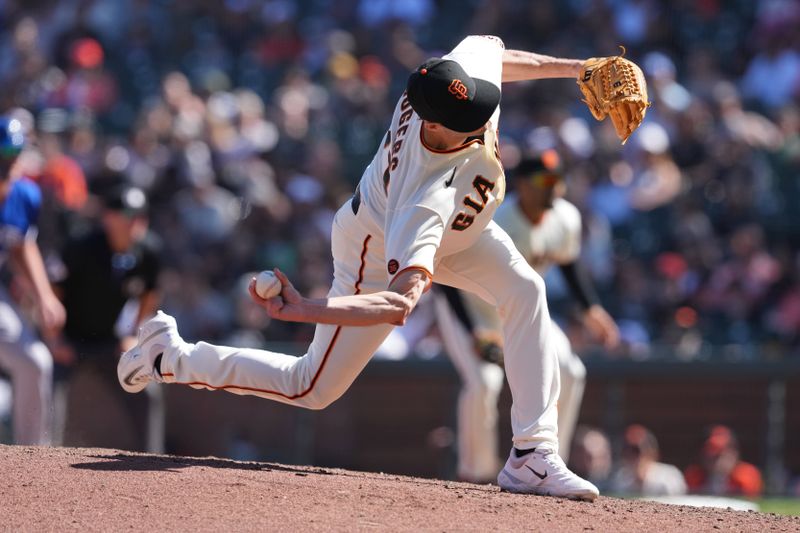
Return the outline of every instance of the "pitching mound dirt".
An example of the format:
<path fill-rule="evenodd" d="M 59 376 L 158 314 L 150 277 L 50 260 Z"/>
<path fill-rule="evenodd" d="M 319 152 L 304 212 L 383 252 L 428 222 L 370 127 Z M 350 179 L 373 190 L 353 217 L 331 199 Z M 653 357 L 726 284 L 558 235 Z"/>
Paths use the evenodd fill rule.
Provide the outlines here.
<path fill-rule="evenodd" d="M 101 449 L 0 446 L 0 531 L 111 531 L 134 530 L 163 531 L 213 530 L 304 531 L 314 530 L 445 531 L 657 531 L 661 533 L 693 531 L 800 531 L 800 518 L 728 510 L 675 506 L 603 497 L 592 503 L 501 493 L 496 486 L 484 486 L 372 473 L 204 458 L 147 455 Z"/>

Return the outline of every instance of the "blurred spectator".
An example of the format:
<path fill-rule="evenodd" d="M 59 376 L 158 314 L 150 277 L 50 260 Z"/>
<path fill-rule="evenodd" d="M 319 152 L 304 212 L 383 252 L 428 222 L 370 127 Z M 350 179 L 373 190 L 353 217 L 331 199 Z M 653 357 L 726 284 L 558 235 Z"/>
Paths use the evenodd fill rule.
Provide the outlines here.
<path fill-rule="evenodd" d="M 759 497 L 762 493 L 763 485 L 760 472 L 755 466 L 740 459 L 738 442 L 734 433 L 726 426 L 718 425 L 711 428 L 701 451 L 699 463 L 689 466 L 685 471 L 685 478 L 690 492 L 701 494 L 735 496 L 743 496 L 751 498 Z"/>
<path fill-rule="evenodd" d="M 67 242 L 63 250 L 63 275 L 59 282 L 60 293 L 68 314 L 61 343 L 55 353 L 56 360 L 65 370 L 60 399 L 69 403 L 58 407 L 67 417 L 62 423 L 64 445 L 97 446 L 156 452 L 163 452 L 163 406 L 160 391 L 150 389 L 146 395 L 130 395 L 119 389 L 116 368 L 119 354 L 135 345 L 138 324 L 155 313 L 159 299 L 157 284 L 160 267 L 159 248 L 153 236 L 148 234 L 147 200 L 143 190 L 123 183 L 117 176 L 103 177 L 108 189 L 101 191 L 99 219 L 88 232 Z M 69 395 L 70 384 L 80 384 L 80 395 Z"/>
<path fill-rule="evenodd" d="M 686 483 L 680 470 L 675 466 L 659 462 L 659 450 L 657 441 L 653 433 L 643 426 L 636 424 L 630 426 L 625 430 L 620 466 L 614 474 L 610 486 L 610 492 L 621 495 L 630 495 L 650 497 L 679 495 L 686 494 L 687 490 Z"/>
<path fill-rule="evenodd" d="M 578 426 L 573 437 L 569 463 L 569 468 L 578 475 L 590 481 L 602 491 L 608 490 L 613 464 L 610 441 L 605 433 L 601 429 L 584 426 Z"/>
<path fill-rule="evenodd" d="M 800 22 L 800 8 L 795 1 L 773 1 L 763 3 L 760 20 L 754 31 L 760 45 L 757 53 L 750 61 L 742 80 L 743 90 L 746 96 L 769 108 L 778 108 L 787 104 L 796 96 L 800 79 L 800 54 L 796 47 L 796 38 L 793 34 Z"/>
<path fill-rule="evenodd" d="M 60 138 L 54 133 L 46 133 L 40 136 L 39 145 L 45 164 L 41 174 L 36 177 L 40 185 L 48 194 L 52 194 L 58 203 L 59 208 L 70 210 L 80 210 L 85 204 L 88 194 L 87 185 L 83 169 L 74 159 L 63 152 Z"/>
<path fill-rule="evenodd" d="M 199 3 L 188 9 L 180 3 L 134 3 L 89 0 L 79 3 L 44 1 L 33 7 L 18 2 L 1 9 L 7 22 L 0 38 L 6 52 L 0 60 L 0 110 L 11 110 L 35 124 L 39 145 L 26 151 L 25 174 L 39 181 L 46 197 L 40 225 L 45 252 L 63 242 L 82 210 L 100 170 L 108 166 L 152 197 L 152 226 L 170 243 L 162 258 L 173 277 L 198 286 L 210 308 L 232 291 L 240 274 L 277 263 L 299 285 L 316 290 L 329 282 L 327 240 L 332 210 L 349 194 L 383 136 L 385 120 L 410 68 L 471 32 L 501 34 L 509 48 L 527 48 L 551 54 L 579 56 L 588 50 L 615 53 L 619 42 L 645 70 L 654 102 L 642 127 L 621 150 L 609 123 L 593 121 L 579 102 L 575 84 L 565 79 L 562 90 L 544 90 L 536 83 L 515 86 L 504 95 L 501 152 L 555 148 L 563 153 L 571 185 L 568 199 L 581 210 L 589 238 L 584 254 L 610 313 L 620 319 L 626 351 L 641 359 L 673 355 L 657 348 L 681 343 L 680 356 L 689 359 L 715 353 L 709 346 L 734 345 L 723 353 L 761 355 L 758 344 L 777 342 L 776 357 L 790 358 L 800 352 L 800 335 L 796 335 L 798 278 L 794 250 L 800 235 L 800 214 L 793 201 L 800 193 L 800 90 L 797 30 L 800 11 L 795 1 L 673 3 L 662 0 L 629 0 L 609 2 L 508 1 L 496 8 L 490 3 L 358 1 L 309 4 L 292 0 Z M 301 341 L 311 333 L 305 326 L 268 324 L 262 334 Z M 666 253 L 686 264 L 679 274 L 659 272 L 659 257 Z M 742 229 L 761 231 L 747 259 L 739 251 Z M 200 296 L 179 290 L 170 304 L 189 309 Z M 224 338 L 236 324 L 215 316 L 212 333 Z M 554 293 L 553 314 L 565 315 L 568 301 Z M 747 280 L 730 282 L 730 273 L 747 271 Z"/>

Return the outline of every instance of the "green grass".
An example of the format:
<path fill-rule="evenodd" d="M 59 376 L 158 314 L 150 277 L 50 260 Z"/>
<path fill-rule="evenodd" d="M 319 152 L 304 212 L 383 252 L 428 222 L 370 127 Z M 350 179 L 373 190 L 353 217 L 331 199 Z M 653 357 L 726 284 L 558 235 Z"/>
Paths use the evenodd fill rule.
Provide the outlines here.
<path fill-rule="evenodd" d="M 784 515 L 800 516 L 800 498 L 765 498 L 757 502 L 761 512 L 770 513 L 774 513 Z"/>

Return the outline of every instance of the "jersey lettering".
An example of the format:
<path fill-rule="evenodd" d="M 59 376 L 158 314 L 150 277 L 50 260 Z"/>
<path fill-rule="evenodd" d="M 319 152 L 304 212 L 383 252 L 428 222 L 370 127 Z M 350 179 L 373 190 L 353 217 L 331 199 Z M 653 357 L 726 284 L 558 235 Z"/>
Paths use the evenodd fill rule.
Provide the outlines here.
<path fill-rule="evenodd" d="M 477 175 L 472 182 L 473 186 L 479 197 L 477 200 L 470 194 L 466 195 L 463 200 L 465 206 L 474 210 L 476 215 L 481 213 L 489 200 L 489 193 L 495 188 L 495 183 L 488 180 L 481 175 Z M 468 228 L 474 222 L 475 216 L 462 211 L 457 214 L 451 225 L 452 230 L 462 231 Z"/>
<path fill-rule="evenodd" d="M 404 137 L 408 129 L 408 125 L 403 125 L 411 119 L 413 113 L 406 92 L 402 97 L 400 107 L 405 111 L 400 115 L 399 126 L 393 136 L 395 140 L 393 144 L 391 135 L 389 131 L 383 146 L 387 151 L 387 167 L 383 174 L 384 190 L 388 193 L 388 188 L 390 180 L 390 172 L 396 170 L 399 163 L 399 153 L 403 145 Z"/>
<path fill-rule="evenodd" d="M 403 112 L 400 117 L 399 121 L 399 125 L 402 125 L 409 121 L 413 114 L 413 110 L 409 109 L 409 110 Z M 404 100 L 407 101 L 407 98 Z"/>
<path fill-rule="evenodd" d="M 489 192 L 493 190 L 495 185 L 494 183 L 489 181 L 481 175 L 477 175 L 473 181 L 473 186 L 481 197 L 482 203 L 481 210 L 489 200 Z"/>
<path fill-rule="evenodd" d="M 479 203 L 474 200 L 470 195 L 464 196 L 463 203 L 468 207 L 475 209 L 476 213 L 480 213 L 483 209 L 486 203 Z"/>
<path fill-rule="evenodd" d="M 463 212 L 458 213 L 451 226 L 452 229 L 458 231 L 462 231 L 466 229 L 471 226 L 474 221 L 474 216 L 467 214 Z"/>
<path fill-rule="evenodd" d="M 390 178 L 390 168 L 392 163 L 391 158 L 391 154 L 387 152 L 388 158 L 387 166 L 382 176 L 383 184 L 385 192 L 388 191 L 388 186 Z M 387 130 L 383 146 L 384 150 L 388 149 L 391 143 L 391 130 Z"/>

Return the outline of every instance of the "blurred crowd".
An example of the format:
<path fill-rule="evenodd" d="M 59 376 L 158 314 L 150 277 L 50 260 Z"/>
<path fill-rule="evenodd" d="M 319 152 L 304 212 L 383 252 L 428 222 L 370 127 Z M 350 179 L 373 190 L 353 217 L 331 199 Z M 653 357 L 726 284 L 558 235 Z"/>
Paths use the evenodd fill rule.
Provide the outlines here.
<path fill-rule="evenodd" d="M 107 169 L 119 173 L 150 196 L 152 230 L 163 240 L 162 306 L 178 319 L 184 336 L 260 346 L 265 340 L 307 341 L 310 327 L 272 323 L 246 306 L 242 275 L 277 265 L 307 294 L 324 294 L 330 281 L 329 228 L 334 211 L 350 193 L 379 142 L 389 114 L 411 67 L 451 47 L 466 33 L 492 33 L 504 38 L 506 46 L 569 57 L 617 54 L 619 44 L 645 69 L 653 104 L 642 127 L 622 149 L 609 125 L 593 121 L 570 80 L 517 84 L 504 91 L 501 150 L 506 167 L 513 168 L 521 150 L 560 149 L 568 165 L 569 198 L 583 211 L 587 241 L 583 252 L 611 313 L 620 320 L 625 353 L 637 357 L 783 357 L 793 354 L 800 341 L 800 257 L 797 253 L 800 215 L 793 207 L 800 159 L 800 4 L 790 0 L 750 2 L 626 0 L 548 1 L 353 0 L 337 1 L 254 0 L 151 2 L 131 0 L 84 0 L 76 2 L 34 1 L 2 3 L 1 108 L 23 120 L 35 142 L 25 157 L 24 173 L 39 181 L 49 201 L 41 222 L 40 243 L 51 266 L 62 241 L 92 213 L 93 195 L 102 188 Z M 563 283 L 548 279 L 555 314 L 568 323 L 571 310 L 559 304 Z"/>
<path fill-rule="evenodd" d="M 800 211 L 792 207 L 800 192 L 800 4 L 795 0 L 732 1 L 710 0 L 458 0 L 178 0 L 170 2 L 131 0 L 8 0 L 0 4 L 0 111 L 22 121 L 29 143 L 16 170 L 39 183 L 45 199 L 39 222 L 39 243 L 52 279 L 64 276 L 63 247 L 101 216 L 103 194 L 122 180 L 146 194 L 150 229 L 160 264 L 157 286 L 161 308 L 177 318 L 183 337 L 257 348 L 269 342 L 309 342 L 314 327 L 272 321 L 249 302 L 245 288 L 250 272 L 278 266 L 309 297 L 326 294 L 331 276 L 329 236 L 334 211 L 350 194 L 383 137 L 390 114 L 411 69 L 429 56 L 442 54 L 467 34 L 496 34 L 508 47 L 576 58 L 616 54 L 624 44 L 626 56 L 644 67 L 653 104 L 642 127 L 621 148 L 611 125 L 593 120 L 572 80 L 512 84 L 504 89 L 501 122 L 501 157 L 511 170 L 524 152 L 556 148 L 565 159 L 569 198 L 583 213 L 585 238 L 583 253 L 605 305 L 619 323 L 624 344 L 617 354 L 637 358 L 789 358 L 800 348 Z M 627 430 L 619 470 L 612 474 L 608 438 L 586 428 L 575 440 L 590 451 L 608 449 L 602 474 L 576 470 L 601 486 L 619 493 L 723 493 L 728 480 L 715 470 L 740 462 L 722 453 L 721 442 L 735 447 L 735 438 L 722 428 L 709 435 L 709 457 L 723 457 L 723 466 L 703 462 L 684 472 L 658 462 L 656 437 L 641 425 Z M 552 308 L 580 353 L 592 349 L 573 317 L 566 288 L 556 272 L 547 281 Z M 422 306 L 410 338 L 428 340 L 432 321 Z M 733 494 L 757 495 L 753 471 L 746 468 L 748 486 Z M 437 344 L 423 343 L 416 350 L 428 357 L 438 353 Z M 9 394 L 0 380 L 0 400 Z"/>
<path fill-rule="evenodd" d="M 661 462 L 658 440 L 651 430 L 641 424 L 632 424 L 626 428 L 617 446 L 613 445 L 610 438 L 600 429 L 584 426 L 579 429 L 574 440 L 570 463 L 573 470 L 594 483 L 604 491 L 618 496 L 657 498 L 671 498 L 673 503 L 687 502 L 678 498 L 688 495 L 699 495 L 720 497 L 757 498 L 763 494 L 764 484 L 761 473 L 757 467 L 742 459 L 736 434 L 726 425 L 714 425 L 708 429 L 696 454 L 696 461 L 682 470 L 673 465 Z"/>

